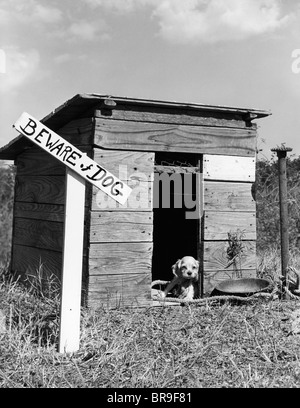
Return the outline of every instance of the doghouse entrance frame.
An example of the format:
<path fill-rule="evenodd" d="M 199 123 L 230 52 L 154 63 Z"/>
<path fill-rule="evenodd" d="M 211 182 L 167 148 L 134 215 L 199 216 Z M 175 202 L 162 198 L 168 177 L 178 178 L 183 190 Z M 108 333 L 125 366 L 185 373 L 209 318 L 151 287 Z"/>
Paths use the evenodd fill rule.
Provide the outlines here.
<path fill-rule="evenodd" d="M 155 152 L 153 199 L 153 243 L 152 266 L 152 280 L 162 280 L 166 281 L 171 280 L 173 276 L 171 269 L 172 265 L 179 259 L 187 255 L 192 256 L 199 261 L 200 265 L 199 274 L 199 291 L 202 297 L 202 284 L 201 267 L 202 263 L 201 250 L 201 226 L 202 204 L 202 182 L 203 155 L 189 153 L 185 154 L 181 153 Z M 194 203 L 194 207 L 190 206 Z"/>

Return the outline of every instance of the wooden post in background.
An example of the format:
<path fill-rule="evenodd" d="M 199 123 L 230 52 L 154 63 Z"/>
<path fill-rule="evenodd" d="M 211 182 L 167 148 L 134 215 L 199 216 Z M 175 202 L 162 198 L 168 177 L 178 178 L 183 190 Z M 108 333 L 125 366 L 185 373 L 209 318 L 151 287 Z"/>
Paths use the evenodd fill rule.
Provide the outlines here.
<path fill-rule="evenodd" d="M 61 305 L 60 316 L 60 326 L 59 349 L 60 353 L 77 351 L 79 349 L 80 331 L 80 316 L 81 296 L 83 252 L 84 221 L 85 201 L 85 180 L 79 175 L 66 167 L 66 183 L 65 210 L 63 254 L 62 279 Z"/>
<path fill-rule="evenodd" d="M 279 192 L 280 218 L 281 247 L 281 258 L 282 280 L 283 288 L 287 287 L 287 271 L 289 260 L 289 242 L 288 219 L 288 204 L 287 183 L 287 179 L 286 162 L 287 152 L 291 152 L 293 148 L 285 147 L 283 143 L 282 146 L 271 149 L 271 151 L 277 153 L 278 161 Z M 283 298 L 287 298 L 286 293 L 283 293 Z"/>

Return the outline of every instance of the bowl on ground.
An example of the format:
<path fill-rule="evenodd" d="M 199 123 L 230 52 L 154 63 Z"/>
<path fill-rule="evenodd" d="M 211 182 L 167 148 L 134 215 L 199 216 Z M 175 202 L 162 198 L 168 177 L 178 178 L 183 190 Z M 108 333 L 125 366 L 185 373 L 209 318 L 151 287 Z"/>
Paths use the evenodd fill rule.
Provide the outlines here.
<path fill-rule="evenodd" d="M 225 280 L 217 284 L 211 294 L 211 296 L 224 295 L 230 296 L 232 295 L 242 297 L 247 297 L 259 292 L 269 292 L 272 286 L 271 282 L 265 279 L 257 278 L 240 278 L 236 279 Z"/>

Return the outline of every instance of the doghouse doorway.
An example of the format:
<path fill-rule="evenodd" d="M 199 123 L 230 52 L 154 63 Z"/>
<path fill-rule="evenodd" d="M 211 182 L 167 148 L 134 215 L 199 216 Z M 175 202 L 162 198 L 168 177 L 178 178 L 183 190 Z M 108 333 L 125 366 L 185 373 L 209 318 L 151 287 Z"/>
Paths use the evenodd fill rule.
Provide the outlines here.
<path fill-rule="evenodd" d="M 199 251 L 200 221 L 194 208 L 194 216 L 190 217 L 186 214 L 192 210 L 191 204 L 200 198 L 197 194 L 197 180 L 196 173 L 200 172 L 201 156 L 193 154 L 160 153 L 155 156 L 154 191 L 154 205 L 153 212 L 154 216 L 153 237 L 152 280 L 163 280 L 168 281 L 172 279 L 172 267 L 178 259 L 188 255 L 197 259 Z M 163 202 L 163 197 L 167 198 L 168 193 L 170 206 L 167 201 Z M 169 185 L 163 184 L 169 182 Z"/>

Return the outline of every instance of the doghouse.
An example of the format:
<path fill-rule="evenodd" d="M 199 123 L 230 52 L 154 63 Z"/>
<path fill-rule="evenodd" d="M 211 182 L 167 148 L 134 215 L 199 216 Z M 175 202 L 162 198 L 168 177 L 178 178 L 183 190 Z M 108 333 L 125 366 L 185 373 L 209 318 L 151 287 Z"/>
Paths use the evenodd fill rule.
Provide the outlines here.
<path fill-rule="evenodd" d="M 134 189 L 124 207 L 91 185 L 87 185 L 85 205 L 85 229 L 83 263 L 83 303 L 92 307 L 142 306 L 151 305 L 151 282 L 155 280 L 168 280 L 172 278 L 171 266 L 184 255 L 191 255 L 199 260 L 201 273 L 200 286 L 202 296 L 208 295 L 218 281 L 229 278 L 256 276 L 256 219 L 254 187 L 257 127 L 253 120 L 269 116 L 269 112 L 261 110 L 117 97 L 94 94 L 84 94 L 75 96 L 42 120 L 45 125 L 81 150 Z M 13 160 L 17 168 L 15 190 L 11 270 L 22 278 L 35 274 L 41 267 L 44 274 L 61 275 L 65 185 L 65 166 L 23 136 L 18 136 L 0 150 L 0 159 Z"/>

